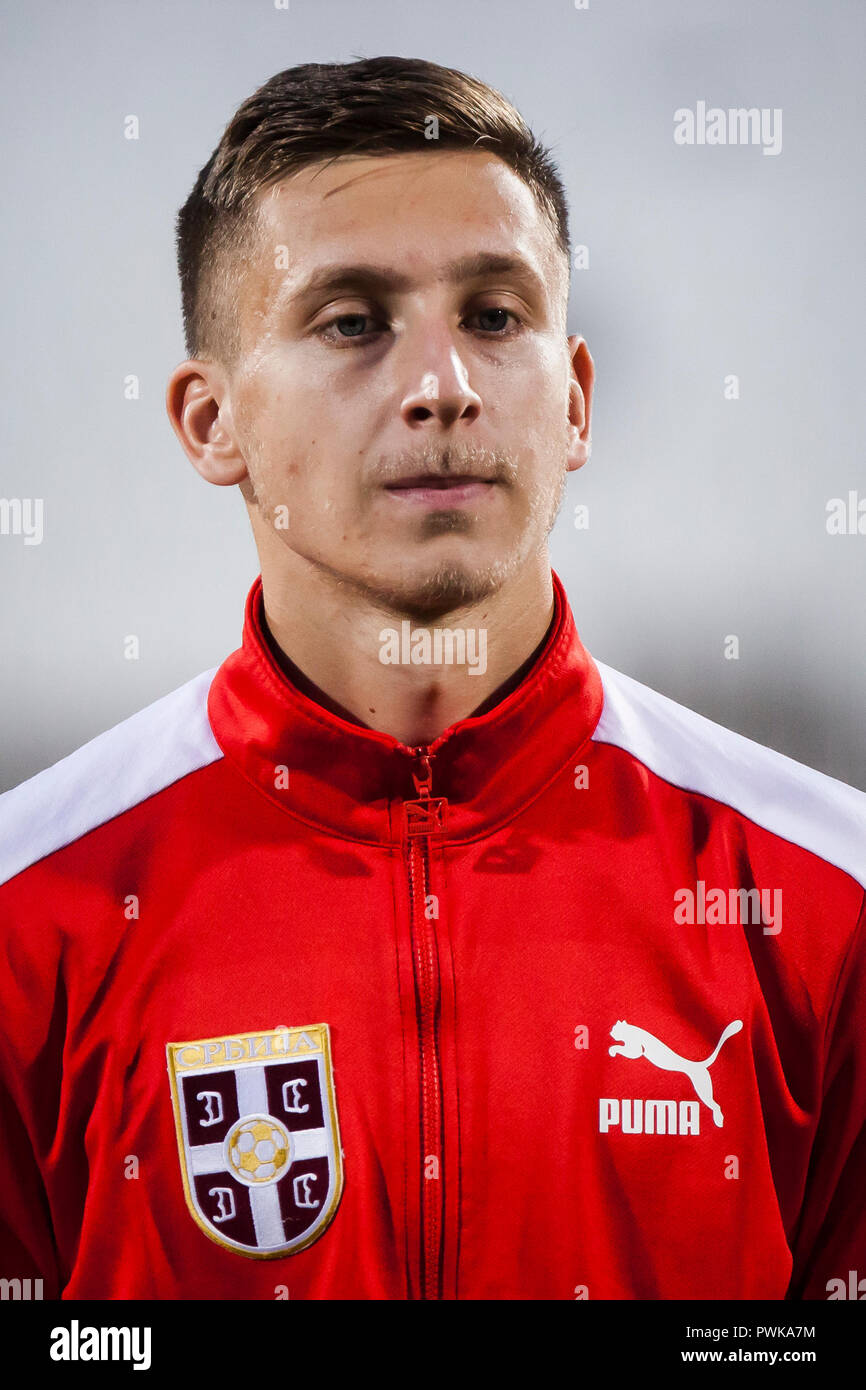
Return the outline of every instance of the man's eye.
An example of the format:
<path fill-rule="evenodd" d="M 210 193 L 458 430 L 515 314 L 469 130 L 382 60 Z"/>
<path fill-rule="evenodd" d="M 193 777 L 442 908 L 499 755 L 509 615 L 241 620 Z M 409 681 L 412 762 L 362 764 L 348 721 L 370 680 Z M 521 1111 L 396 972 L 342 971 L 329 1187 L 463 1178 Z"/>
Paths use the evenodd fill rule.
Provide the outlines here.
<path fill-rule="evenodd" d="M 483 332 L 503 337 L 512 335 L 499 331 L 507 327 L 507 319 L 514 319 L 514 327 L 511 332 L 517 331 L 521 321 L 514 312 L 500 307 L 491 307 L 478 310 L 473 316 L 480 320 L 493 318 L 496 322 L 492 323 L 488 322 L 480 325 Z"/>
<path fill-rule="evenodd" d="M 379 323 L 370 315 L 358 313 L 340 315 L 319 327 L 318 333 L 330 342 L 350 342 L 353 338 L 366 338 L 371 330 L 364 325 Z"/>

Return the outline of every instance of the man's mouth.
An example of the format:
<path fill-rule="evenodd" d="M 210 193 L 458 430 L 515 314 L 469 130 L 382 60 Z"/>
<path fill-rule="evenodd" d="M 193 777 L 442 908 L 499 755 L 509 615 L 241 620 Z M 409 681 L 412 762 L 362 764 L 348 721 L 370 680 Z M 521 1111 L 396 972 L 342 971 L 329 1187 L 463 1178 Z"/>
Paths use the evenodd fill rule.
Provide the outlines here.
<path fill-rule="evenodd" d="M 474 501 L 493 491 L 495 484 L 494 479 L 484 479 L 474 475 L 439 475 L 427 474 L 408 477 L 387 485 L 385 490 L 402 500 L 454 505 L 464 501 Z"/>

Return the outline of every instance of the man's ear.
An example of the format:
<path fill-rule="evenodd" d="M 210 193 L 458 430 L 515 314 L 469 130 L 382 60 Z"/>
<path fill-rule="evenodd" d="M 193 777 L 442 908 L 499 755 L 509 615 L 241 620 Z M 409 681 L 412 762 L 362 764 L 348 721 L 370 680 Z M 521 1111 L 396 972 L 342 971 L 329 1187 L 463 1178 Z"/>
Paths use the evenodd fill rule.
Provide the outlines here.
<path fill-rule="evenodd" d="M 585 341 L 578 335 L 572 335 L 567 339 L 571 361 L 571 373 L 569 385 L 569 441 L 567 457 L 567 471 L 575 471 L 588 461 L 591 448 L 591 409 L 594 380 L 594 365 Z"/>
<path fill-rule="evenodd" d="M 188 359 L 176 367 L 169 378 L 166 393 L 166 407 L 170 422 L 186 454 L 199 474 L 207 481 L 220 486 L 239 484 L 248 478 L 246 463 L 236 440 L 227 391 L 227 382 L 224 371 L 218 364 L 198 359 Z"/>

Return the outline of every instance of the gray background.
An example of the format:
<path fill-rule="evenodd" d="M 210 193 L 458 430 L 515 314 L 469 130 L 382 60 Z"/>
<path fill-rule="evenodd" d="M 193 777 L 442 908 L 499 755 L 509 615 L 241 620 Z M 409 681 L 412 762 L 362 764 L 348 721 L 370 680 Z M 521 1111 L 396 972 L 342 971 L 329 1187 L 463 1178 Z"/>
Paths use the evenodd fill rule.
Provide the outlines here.
<path fill-rule="evenodd" d="M 827 535 L 826 501 L 856 488 L 866 497 L 862 441 L 863 176 L 862 73 L 866 8 L 859 0 L 594 0 L 581 12 L 568 0 L 518 2 L 293 0 L 287 13 L 266 0 L 183 0 L 43 3 L 2 5 L 6 38 L 0 99 L 6 141 L 3 282 L 5 337 L 0 496 L 44 498 L 45 538 L 38 547 L 1 535 L 0 788 L 9 787 L 227 655 L 239 642 L 244 596 L 258 566 L 240 494 L 203 484 L 184 457 L 163 411 L 166 375 L 184 355 L 173 243 L 173 219 L 236 106 L 274 72 L 297 63 L 391 54 L 425 57 L 475 73 L 508 95 L 556 157 L 570 195 L 573 241 L 590 246 L 590 269 L 574 274 L 569 330 L 586 336 L 598 373 L 591 463 L 573 477 L 550 547 L 585 642 L 596 657 L 734 729 L 866 789 L 864 733 L 866 535 Z M 673 111 L 704 99 L 709 105 L 783 108 L 783 150 L 774 158 L 755 147 L 680 148 L 673 143 Z M 739 375 L 741 399 L 723 399 L 725 374 Z M 124 400 L 124 376 L 140 377 L 141 400 Z M 589 531 L 573 529 L 576 503 L 590 506 Z M 723 659 L 724 636 L 739 635 L 740 660 Z M 125 635 L 140 637 L 141 660 L 124 660 Z M 123 139 L 123 118 L 139 116 L 141 140 Z"/>

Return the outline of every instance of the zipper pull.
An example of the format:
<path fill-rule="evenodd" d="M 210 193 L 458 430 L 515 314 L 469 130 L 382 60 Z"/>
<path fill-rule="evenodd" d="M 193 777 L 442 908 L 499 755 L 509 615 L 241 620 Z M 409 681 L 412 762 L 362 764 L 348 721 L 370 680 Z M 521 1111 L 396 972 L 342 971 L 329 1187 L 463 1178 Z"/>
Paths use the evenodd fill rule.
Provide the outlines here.
<path fill-rule="evenodd" d="M 424 746 L 412 748 L 414 762 L 411 772 L 417 798 L 404 801 L 405 815 L 405 832 L 408 837 L 430 834 L 442 828 L 445 808 L 447 804 L 447 798 L 433 798 L 432 793 L 432 756 Z"/>
<path fill-rule="evenodd" d="M 432 794 L 432 778 L 431 755 L 426 748 L 421 747 L 412 749 L 417 764 L 412 768 L 412 776 L 418 798 L 430 798 Z"/>

